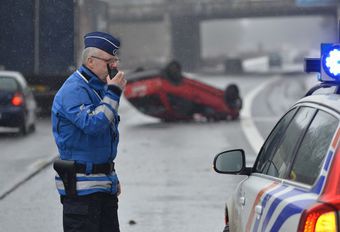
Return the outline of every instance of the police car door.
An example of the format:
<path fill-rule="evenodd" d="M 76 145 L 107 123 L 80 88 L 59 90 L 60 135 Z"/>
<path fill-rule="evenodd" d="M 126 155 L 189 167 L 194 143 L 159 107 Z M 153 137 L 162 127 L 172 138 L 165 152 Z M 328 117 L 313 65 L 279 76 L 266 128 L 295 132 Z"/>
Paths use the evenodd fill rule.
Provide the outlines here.
<path fill-rule="evenodd" d="M 303 136 L 304 132 L 315 114 L 316 110 L 309 107 L 301 107 L 290 110 L 286 115 L 282 117 L 269 136 L 262 148 L 253 169 L 253 173 L 245 181 L 240 184 L 238 193 L 237 211 L 236 215 L 239 219 L 230 223 L 231 231 L 271 231 L 271 225 L 268 224 L 274 212 L 270 205 L 274 202 L 278 203 L 280 196 L 284 196 L 293 189 L 283 184 L 282 179 L 286 176 L 291 163 L 296 146 Z"/>

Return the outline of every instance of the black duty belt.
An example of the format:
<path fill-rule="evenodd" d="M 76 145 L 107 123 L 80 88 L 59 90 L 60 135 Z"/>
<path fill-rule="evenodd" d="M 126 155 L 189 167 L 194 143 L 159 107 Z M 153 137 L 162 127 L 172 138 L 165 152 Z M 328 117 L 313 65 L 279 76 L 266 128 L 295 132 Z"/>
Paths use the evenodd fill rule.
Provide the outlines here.
<path fill-rule="evenodd" d="M 114 162 L 110 163 L 98 164 L 93 164 L 91 174 L 111 174 L 113 170 L 114 171 L 115 171 L 114 166 Z M 81 173 L 86 174 L 86 166 L 87 165 L 83 164 L 76 163 L 75 165 L 76 173 Z"/>

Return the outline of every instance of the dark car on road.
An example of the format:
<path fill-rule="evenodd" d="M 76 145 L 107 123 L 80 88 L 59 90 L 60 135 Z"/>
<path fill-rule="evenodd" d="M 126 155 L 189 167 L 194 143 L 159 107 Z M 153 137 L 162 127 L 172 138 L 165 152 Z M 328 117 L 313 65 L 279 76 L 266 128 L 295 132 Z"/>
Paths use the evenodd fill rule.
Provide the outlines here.
<path fill-rule="evenodd" d="M 28 86 L 26 81 L 22 74 L 18 72 L 12 71 L 0 71 L 0 127 L 17 128 L 19 133 L 24 135 L 31 131 L 35 131 L 35 128 L 37 105 L 31 90 Z"/>

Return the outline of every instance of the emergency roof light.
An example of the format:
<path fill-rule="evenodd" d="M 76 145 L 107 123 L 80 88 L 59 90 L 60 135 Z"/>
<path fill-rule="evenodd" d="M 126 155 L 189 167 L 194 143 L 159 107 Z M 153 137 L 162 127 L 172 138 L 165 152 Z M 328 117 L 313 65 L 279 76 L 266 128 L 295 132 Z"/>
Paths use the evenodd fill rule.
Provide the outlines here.
<path fill-rule="evenodd" d="M 308 73 L 312 72 L 316 72 L 320 73 L 319 78 L 320 82 L 329 82 L 327 83 L 334 82 L 339 82 L 340 84 L 340 44 L 325 43 L 321 43 L 321 57 L 319 58 L 307 58 L 305 61 L 305 71 Z"/>
<path fill-rule="evenodd" d="M 336 82 L 340 81 L 340 45 L 338 44 L 321 44 L 321 73 L 321 80 L 323 81 L 327 81 Z"/>

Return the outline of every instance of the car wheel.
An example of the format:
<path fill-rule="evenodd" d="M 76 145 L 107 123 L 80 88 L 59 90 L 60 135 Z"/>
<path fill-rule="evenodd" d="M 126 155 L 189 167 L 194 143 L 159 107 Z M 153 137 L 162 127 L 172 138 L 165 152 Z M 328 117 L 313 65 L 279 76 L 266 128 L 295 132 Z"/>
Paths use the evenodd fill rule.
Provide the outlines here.
<path fill-rule="evenodd" d="M 21 125 L 19 129 L 19 135 L 22 135 L 23 136 L 27 134 L 28 132 L 28 130 L 26 124 L 25 123 Z"/>
<path fill-rule="evenodd" d="M 230 232 L 229 227 L 229 223 L 227 223 L 223 231 L 224 232 Z"/>
<path fill-rule="evenodd" d="M 237 85 L 235 84 L 231 84 L 227 86 L 224 92 L 224 98 L 226 105 L 234 109 L 240 110 L 242 107 L 242 100 L 240 97 L 239 93 L 239 89 Z"/>
<path fill-rule="evenodd" d="M 27 123 L 27 118 L 26 114 L 23 118 L 23 122 L 21 126 L 20 125 L 18 134 L 23 136 L 27 134 L 29 130 Z"/>
<path fill-rule="evenodd" d="M 164 74 L 167 79 L 172 83 L 176 85 L 180 84 L 183 78 L 182 73 L 182 68 L 179 62 L 175 61 L 171 61 L 164 69 Z"/>
<path fill-rule="evenodd" d="M 30 127 L 30 132 L 35 132 L 36 130 L 36 125 L 33 123 Z"/>

